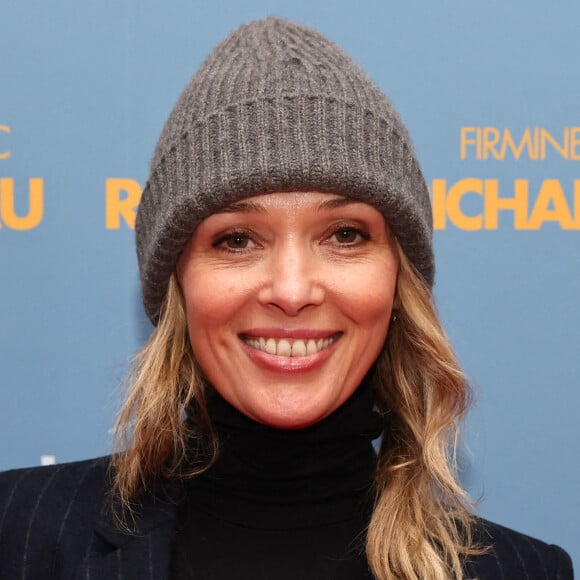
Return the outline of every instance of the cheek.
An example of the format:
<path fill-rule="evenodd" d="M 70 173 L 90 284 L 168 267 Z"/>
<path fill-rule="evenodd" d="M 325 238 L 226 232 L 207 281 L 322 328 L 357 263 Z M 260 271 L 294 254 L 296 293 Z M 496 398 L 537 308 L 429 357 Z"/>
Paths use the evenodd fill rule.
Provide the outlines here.
<path fill-rule="evenodd" d="M 226 293 L 214 291 L 211 284 L 201 286 L 198 284 L 184 290 L 186 321 L 191 347 L 197 362 L 205 375 L 211 382 L 215 382 L 216 378 L 213 374 L 216 368 L 220 368 L 219 359 L 224 352 L 224 345 L 223 336 L 231 318 L 230 301 L 225 299 Z"/>
<path fill-rule="evenodd" d="M 225 327 L 229 325 L 253 292 L 248 283 L 228 270 L 209 271 L 199 268 L 191 268 L 189 275 L 183 277 L 182 288 L 189 331 L 193 343 L 194 336 L 215 334 Z"/>
<path fill-rule="evenodd" d="M 220 303 L 209 298 L 205 301 L 202 296 L 196 296 L 195 301 L 186 302 L 186 311 L 187 323 L 191 344 L 195 344 L 196 340 L 203 336 L 204 340 L 215 329 L 219 326 L 220 322 L 219 317 L 215 314 L 220 311 Z"/>
<path fill-rule="evenodd" d="M 363 269 L 359 272 L 354 272 L 349 277 L 352 282 L 344 288 L 344 295 L 351 305 L 353 316 L 379 329 L 388 323 L 393 308 L 397 276 L 397 269 L 389 264 L 379 264 L 372 268 Z"/>
<path fill-rule="evenodd" d="M 201 335 L 205 336 L 210 329 L 219 323 L 218 315 L 224 306 L 222 298 L 223 294 L 216 291 L 214 280 L 201 272 L 196 272 L 194 268 L 188 268 L 185 274 L 181 276 L 180 282 L 184 298 L 187 323 L 189 333 L 192 346 L 195 346 L 196 341 Z"/>

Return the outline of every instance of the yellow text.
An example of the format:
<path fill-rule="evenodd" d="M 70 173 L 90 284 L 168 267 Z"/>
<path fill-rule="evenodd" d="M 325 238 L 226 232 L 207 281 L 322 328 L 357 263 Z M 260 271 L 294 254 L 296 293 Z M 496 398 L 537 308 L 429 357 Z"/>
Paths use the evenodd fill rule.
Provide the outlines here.
<path fill-rule="evenodd" d="M 29 179 L 29 190 L 28 213 L 24 216 L 17 216 L 15 209 L 15 204 L 14 181 L 12 178 L 0 178 L 0 228 L 4 226 L 14 230 L 29 230 L 35 228 L 41 223 L 44 211 L 43 188 L 43 180 L 40 178 L 33 178 Z"/>
<path fill-rule="evenodd" d="M 499 181 L 495 179 L 466 178 L 449 185 L 444 179 L 433 179 L 432 186 L 434 228 L 438 230 L 446 229 L 448 222 L 460 229 L 469 231 L 498 229 L 498 219 L 500 212 L 509 212 L 513 217 L 513 227 L 517 230 L 538 230 L 547 222 L 557 223 L 564 230 L 580 230 L 580 180 L 574 180 L 573 203 L 569 204 L 561 183 L 558 179 L 544 179 L 536 195 L 530 196 L 529 180 L 523 179 L 516 179 L 513 184 L 513 190 L 508 194 L 500 193 Z M 462 201 L 465 196 L 478 196 L 482 203 L 482 209 L 474 215 L 466 215 L 462 208 Z"/>
<path fill-rule="evenodd" d="M 110 178 L 106 180 L 106 229 L 119 229 L 121 226 L 121 219 L 123 219 L 126 225 L 133 229 L 135 225 L 136 212 L 141 196 L 142 191 L 139 183 L 133 179 L 123 178 Z"/>
<path fill-rule="evenodd" d="M 4 151 L 0 150 L 0 160 L 9 158 L 11 154 L 9 150 Z M 11 131 L 10 127 L 5 125 L 0 125 L 0 133 L 5 133 L 9 134 Z"/>
<path fill-rule="evenodd" d="M 527 128 L 520 134 L 514 135 L 509 128 L 490 127 L 462 127 L 460 131 L 460 157 L 463 161 L 468 158 L 474 158 L 478 160 L 486 160 L 490 159 L 503 160 L 509 157 L 517 160 L 522 157 L 532 160 L 546 160 L 547 152 L 551 151 L 566 160 L 580 160 L 580 127 L 567 127 L 563 129 L 560 135 L 554 135 L 546 129 L 541 127 Z"/>

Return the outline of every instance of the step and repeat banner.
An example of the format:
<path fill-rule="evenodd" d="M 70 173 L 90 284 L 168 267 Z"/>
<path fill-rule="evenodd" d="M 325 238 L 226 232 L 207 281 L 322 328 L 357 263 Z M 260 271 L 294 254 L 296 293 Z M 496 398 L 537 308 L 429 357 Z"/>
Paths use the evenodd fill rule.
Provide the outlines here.
<path fill-rule="evenodd" d="M 152 329 L 141 307 L 133 234 L 135 212 L 159 132 L 182 88 L 214 45 L 240 23 L 271 14 L 290 18 L 320 30 L 344 48 L 393 100 L 410 129 L 432 193 L 437 261 L 436 293 L 441 316 L 477 396 L 465 428 L 462 479 L 485 516 L 565 547 L 580 562 L 580 131 L 580 3 L 570 0 L 549 4 L 534 0 L 474 2 L 296 1 L 236 0 L 155 2 L 144 0 L 89 2 L 4 2 L 0 8 L 0 469 L 69 461 L 109 453 L 111 446 L 111 429 L 130 360 Z"/>

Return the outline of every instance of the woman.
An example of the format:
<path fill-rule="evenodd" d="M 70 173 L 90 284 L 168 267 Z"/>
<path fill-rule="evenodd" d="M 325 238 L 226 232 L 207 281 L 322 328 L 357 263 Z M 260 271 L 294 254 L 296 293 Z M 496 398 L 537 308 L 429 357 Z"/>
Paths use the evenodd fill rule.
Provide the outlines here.
<path fill-rule="evenodd" d="M 468 407 L 469 390 L 436 315 L 431 292 L 434 276 L 430 198 L 407 131 L 387 98 L 338 47 L 313 30 L 271 17 L 240 27 L 217 46 L 183 92 L 160 136 L 139 210 L 136 231 L 145 311 L 157 327 L 136 360 L 128 400 L 119 417 L 118 432 L 124 448 L 112 458 L 6 474 L 1 481 L 3 504 L 0 510 L 0 578 L 16 578 L 277 578 L 387 579 L 500 578 L 572 578 L 571 562 L 565 551 L 476 518 L 455 476 L 454 452 L 459 423 Z M 371 442 L 383 434 L 377 456 Z"/>

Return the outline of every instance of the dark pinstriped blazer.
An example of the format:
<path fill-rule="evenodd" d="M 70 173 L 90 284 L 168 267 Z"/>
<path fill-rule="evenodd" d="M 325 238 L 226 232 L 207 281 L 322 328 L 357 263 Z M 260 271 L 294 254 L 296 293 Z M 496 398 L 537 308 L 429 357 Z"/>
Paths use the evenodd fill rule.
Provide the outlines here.
<path fill-rule="evenodd" d="M 108 506 L 108 457 L 76 463 L 11 471 L 0 474 L 0 580 L 169 580 L 171 551 L 178 501 L 177 486 L 166 484 L 159 485 L 155 494 L 146 498 L 136 517 L 134 534 L 128 535 L 117 529 Z M 493 547 L 489 553 L 466 563 L 466 577 L 481 580 L 546 580 L 568 580 L 573 578 L 572 566 L 569 556 L 561 549 L 491 523 L 481 520 L 477 530 L 480 541 Z"/>

